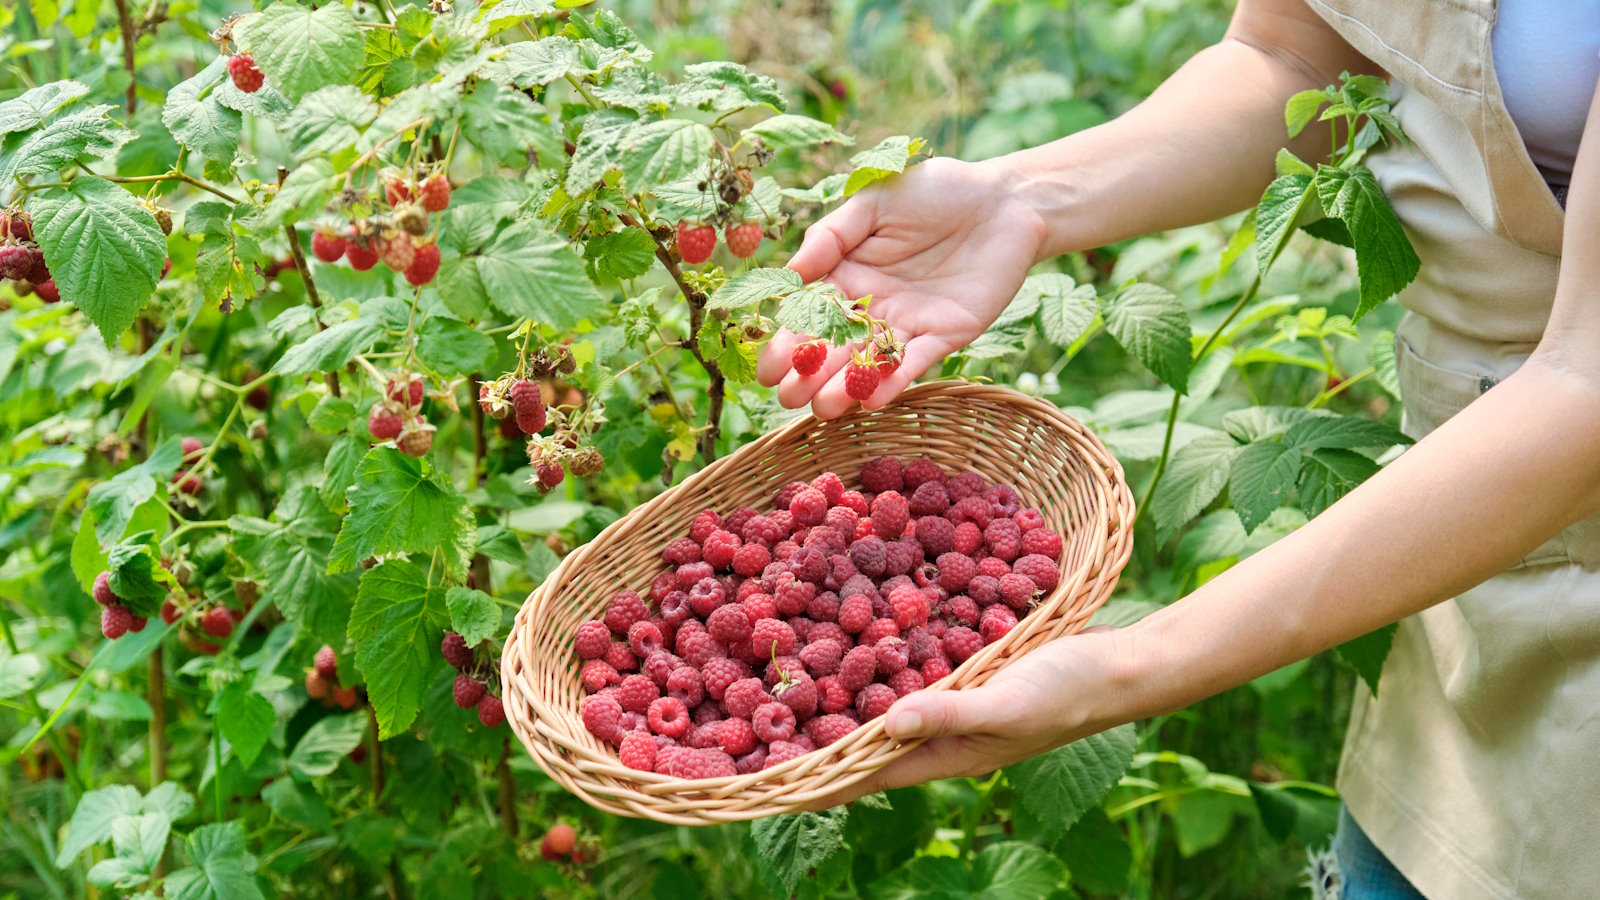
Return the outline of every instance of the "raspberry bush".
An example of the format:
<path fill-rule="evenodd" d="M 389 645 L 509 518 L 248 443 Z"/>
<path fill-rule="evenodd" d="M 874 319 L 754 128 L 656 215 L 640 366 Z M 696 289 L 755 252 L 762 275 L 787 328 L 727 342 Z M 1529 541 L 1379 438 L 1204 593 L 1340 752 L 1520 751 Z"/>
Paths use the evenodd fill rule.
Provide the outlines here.
<path fill-rule="evenodd" d="M 752 382 L 757 349 L 780 326 L 804 335 L 793 366 L 815 372 L 832 347 L 850 347 L 849 393 L 865 399 L 900 362 L 901 342 L 870 309 L 781 268 L 805 224 L 831 205 L 936 150 L 981 159 L 1093 124 L 1136 101 L 1185 53 L 1215 37 L 1220 3 L 1177 11 L 1091 2 L 1068 12 L 1010 3 L 952 22 L 907 4 L 904 15 L 683 4 L 681 20 L 613 3 L 127 3 L 0 6 L 12 47 L 0 86 L 0 735 L 6 827 L 0 834 L 0 892 L 29 896 L 600 896 L 673 883 L 742 896 L 903 895 L 937 882 L 960 894 L 1172 896 L 1248 869 L 1280 896 L 1329 825 L 1332 736 L 1294 738 L 1349 688 L 1326 659 L 1279 674 L 1183 717 L 1124 727 L 984 778 L 893 792 L 838 810 L 686 832 L 599 815 L 543 778 L 504 726 L 498 650 L 521 599 L 572 549 L 648 497 L 790 415 Z M 1363 155 L 1393 129 L 1381 83 L 1352 79 L 1290 105 L 1289 127 L 1304 128 L 1324 109 L 1341 124 L 1328 165 L 1281 159 L 1279 180 L 1244 221 L 1137 241 L 1042 264 L 1002 320 L 941 370 L 1048 396 L 1102 433 L 1141 493 L 1138 554 L 1100 622 L 1128 622 L 1304 521 L 1365 478 L 1399 435 L 1378 421 L 1393 390 L 1384 299 L 1409 278 L 1403 239 L 1371 197 Z M 622 764 L 692 776 L 760 769 L 832 742 L 1005 634 L 1050 579 L 1062 546 L 1014 495 L 923 462 L 865 461 L 862 470 L 781 491 L 771 512 L 713 511 L 662 552 L 672 579 L 634 585 L 574 642 L 591 728 L 614 738 Z M 1383 632 L 1338 653 L 1376 685 Z M 1289 238 L 1300 229 L 1355 249 L 1361 278 L 1329 244 Z M 1136 15 L 1170 57 L 1126 36 Z M 930 60 L 962 89 L 928 88 Z M 848 537 L 824 552 L 800 533 Z M 918 129 L 932 144 L 863 122 Z M 983 97 L 976 116 L 947 99 Z"/>

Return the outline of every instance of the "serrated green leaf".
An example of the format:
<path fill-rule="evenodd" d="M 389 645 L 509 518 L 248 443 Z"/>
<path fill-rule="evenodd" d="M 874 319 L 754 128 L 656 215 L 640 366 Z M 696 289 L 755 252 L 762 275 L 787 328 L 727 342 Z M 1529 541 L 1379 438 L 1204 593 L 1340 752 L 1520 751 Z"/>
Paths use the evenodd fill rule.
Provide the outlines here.
<path fill-rule="evenodd" d="M 108 840 L 111 836 L 113 826 L 120 818 L 138 816 L 143 811 L 138 790 L 128 785 L 113 785 L 88 792 L 78 802 L 55 860 L 57 868 L 65 868 L 85 849 Z"/>
<path fill-rule="evenodd" d="M 968 358 L 979 359 L 1005 357 L 1021 352 L 1026 338 L 1033 330 L 1035 316 L 1040 306 L 1040 295 L 1032 291 L 1020 291 L 1011 303 L 1007 305 L 998 318 L 962 351 Z"/>
<path fill-rule="evenodd" d="M 330 394 L 321 397 L 313 408 L 307 415 L 307 424 L 318 433 L 333 435 L 342 432 L 356 415 L 356 409 L 353 401 L 346 397 L 336 397 Z"/>
<path fill-rule="evenodd" d="M 849 812 L 844 808 L 838 807 L 820 812 L 804 812 L 759 819 L 751 826 L 751 835 L 766 870 L 782 885 L 786 894 L 794 891 L 796 885 L 816 866 L 843 847 L 845 822 Z"/>
<path fill-rule="evenodd" d="M 598 71 L 599 58 L 585 59 L 584 49 L 576 42 L 559 35 L 532 42 L 520 42 L 509 46 L 503 59 L 511 84 L 521 88 L 543 87 L 570 74 L 577 76 L 592 74 Z"/>
<path fill-rule="evenodd" d="M 546 112 L 525 94 L 482 80 L 461 101 L 461 135 L 483 151 L 488 158 L 499 164 L 520 167 L 527 165 L 529 148 L 542 142 L 547 144 L 546 135 L 554 136 Z"/>
<path fill-rule="evenodd" d="M 687 174 L 704 163 L 714 144 L 714 138 L 708 126 L 685 119 L 667 119 L 651 122 L 635 123 L 617 138 L 618 158 L 616 164 L 621 170 L 625 184 L 631 193 L 642 193 Z"/>
<path fill-rule="evenodd" d="M 1401 399 L 1395 352 L 1395 336 L 1392 331 L 1384 330 L 1374 335 L 1370 356 L 1370 361 L 1374 371 L 1374 378 L 1391 397 L 1397 400 Z"/>
<path fill-rule="evenodd" d="M 1301 508 L 1308 518 L 1315 517 L 1378 471 L 1379 467 L 1372 459 L 1349 450 L 1321 449 L 1314 452 L 1303 461 L 1297 489 Z"/>
<path fill-rule="evenodd" d="M 28 207 L 35 219 L 35 230 L 62 298 L 79 306 L 99 328 L 108 347 L 134 322 L 144 303 L 152 296 L 166 257 L 166 241 L 152 213 L 131 194 L 113 183 L 82 175 L 65 188 L 50 188 L 30 196 Z"/>
<path fill-rule="evenodd" d="M 1248 537 L 1244 531 L 1236 511 L 1227 508 L 1214 511 L 1200 518 L 1181 538 L 1174 556 L 1173 571 L 1181 576 L 1185 576 L 1203 566 L 1211 563 L 1236 557 L 1244 551 Z"/>
<path fill-rule="evenodd" d="M 563 182 L 566 192 L 574 197 L 579 197 L 590 191 L 620 159 L 621 151 L 620 141 L 637 120 L 636 116 L 622 110 L 607 108 L 586 115 L 582 120 L 582 131 L 579 136 Z"/>
<path fill-rule="evenodd" d="M 1398 444 L 1410 443 L 1410 438 L 1383 422 L 1356 416 L 1317 416 L 1302 419 L 1292 424 L 1284 434 L 1284 443 L 1306 449 L 1322 448 L 1351 450 L 1364 448 L 1383 449 Z"/>
<path fill-rule="evenodd" d="M 288 770 L 297 778 L 308 781 L 331 774 L 337 767 L 339 762 L 361 743 L 367 729 L 365 714 L 359 713 L 327 716 L 320 719 L 308 729 L 296 744 L 288 759 Z"/>
<path fill-rule="evenodd" d="M 306 95 L 280 125 L 280 130 L 296 157 L 301 159 L 312 156 L 332 156 L 354 148 L 362 133 L 377 117 L 379 110 L 360 90 L 350 85 L 331 85 Z"/>
<path fill-rule="evenodd" d="M 1192 362 L 1189 315 L 1175 295 L 1161 287 L 1147 283 L 1136 283 L 1124 289 L 1102 307 L 1106 330 L 1132 355 L 1161 380 L 1181 393 L 1186 391 Z"/>
<path fill-rule="evenodd" d="M 742 340 L 731 339 L 717 357 L 717 363 L 719 370 L 730 384 L 744 384 L 753 383 L 756 378 L 758 355 L 758 348 L 753 344 Z"/>
<path fill-rule="evenodd" d="M 160 567 L 160 553 L 152 532 L 142 532 L 127 538 L 110 548 L 107 555 L 110 587 L 135 616 L 149 617 L 155 615 L 170 589 L 177 586 L 171 574 Z"/>
<path fill-rule="evenodd" d="M 292 103 L 271 85 L 264 84 L 254 92 L 247 93 L 238 88 L 230 79 L 224 79 L 212 90 L 216 98 L 225 108 L 281 123 L 295 107 Z"/>
<path fill-rule="evenodd" d="M 278 228 L 320 214 L 336 188 L 336 177 L 332 164 L 326 159 L 312 158 L 292 170 L 265 209 L 250 219 L 250 226 L 260 229 Z"/>
<path fill-rule="evenodd" d="M 1092 326 L 1099 309 L 1098 297 L 1092 284 L 1077 285 L 1071 277 L 1060 273 L 1041 273 L 1027 277 L 1018 294 L 1028 293 L 1036 297 L 1040 327 L 1045 337 L 1058 347 L 1065 348 L 1073 346 Z"/>
<path fill-rule="evenodd" d="M 639 278 L 654 266 L 656 245 L 652 237 L 641 228 L 625 228 L 591 238 L 585 246 L 585 257 L 595 261 L 597 270 L 602 277 L 623 280 Z"/>
<path fill-rule="evenodd" d="M 1420 262 L 1388 200 L 1370 169 L 1360 166 L 1349 169 L 1320 166 L 1315 181 L 1315 187 L 1326 215 L 1342 220 L 1349 234 L 1356 254 L 1360 297 L 1353 321 L 1358 321 L 1379 304 L 1395 295 L 1416 277 Z"/>
<path fill-rule="evenodd" d="M 707 301 L 707 309 L 719 309 L 740 310 L 758 305 L 769 300 L 781 300 L 801 289 L 803 284 L 798 274 L 788 268 L 756 268 L 735 276 L 718 288 Z"/>
<path fill-rule="evenodd" d="M 499 607 L 491 596 L 478 590 L 457 586 L 449 589 L 445 596 L 451 630 L 460 634 L 469 646 L 475 646 L 497 634 L 501 620 Z M 525 556 L 517 564 L 525 563 Z"/>
<path fill-rule="evenodd" d="M 817 338 L 839 346 L 848 344 L 850 336 L 850 324 L 840 303 L 842 296 L 836 287 L 823 281 L 797 288 L 785 297 L 774 317 L 776 324 L 797 334 Z"/>
<path fill-rule="evenodd" d="M 1314 202 L 1315 190 L 1312 178 L 1305 174 L 1293 173 L 1279 176 L 1270 183 L 1256 207 L 1255 229 L 1258 272 L 1266 272 L 1283 248 L 1294 229 L 1321 212 Z"/>
<path fill-rule="evenodd" d="M 554 0 L 500 0 L 500 2 L 480 7 L 475 19 L 493 24 L 510 19 L 520 19 L 540 16 L 555 11 L 556 7 Z"/>
<path fill-rule="evenodd" d="M 887 138 L 874 147 L 857 154 L 851 159 L 852 169 L 842 189 L 843 196 L 848 197 L 872 183 L 903 172 L 913 155 L 920 151 L 921 139 L 914 141 L 904 134 Z"/>
<path fill-rule="evenodd" d="M 725 112 L 753 105 L 765 106 L 780 112 L 786 108 L 787 101 L 775 80 L 768 76 L 752 73 L 743 66 L 732 62 L 716 61 L 687 65 L 685 69 L 686 82 L 676 86 L 676 102 L 685 106 L 693 106 L 718 112 Z"/>
<path fill-rule="evenodd" d="M 438 471 L 424 475 L 422 460 L 410 457 L 391 447 L 378 446 L 371 450 L 358 466 L 356 482 L 345 495 L 351 509 L 338 534 L 329 557 L 328 573 L 353 571 L 364 558 L 391 553 L 441 553 L 446 568 L 457 577 L 464 579 L 476 533 L 467 503 Z"/>
<path fill-rule="evenodd" d="M 831 203 L 846 196 L 844 192 L 850 177 L 847 173 L 837 173 L 823 178 L 809 189 L 796 189 L 786 188 L 782 190 L 782 195 L 801 203 Z"/>
<path fill-rule="evenodd" d="M 253 877 L 257 864 L 256 858 L 246 852 L 246 843 L 242 821 L 237 820 L 224 823 L 203 825 L 190 834 L 184 844 L 191 866 L 171 873 L 164 881 L 164 896 L 170 900 L 261 900 L 262 895 Z"/>
<path fill-rule="evenodd" d="M 1132 761 L 1137 739 L 1133 725 L 1123 725 L 1007 767 L 1005 777 L 1014 790 L 1017 802 L 1045 827 L 1045 839 L 1052 842 L 1062 834 L 1115 785 Z"/>
<path fill-rule="evenodd" d="M 1253 406 L 1231 411 L 1223 416 L 1222 427 L 1240 443 L 1253 443 L 1284 434 L 1291 427 L 1305 419 L 1329 414 L 1324 411 L 1306 409 L 1301 407 Z"/>
<path fill-rule="evenodd" d="M 318 488 L 320 497 L 327 508 L 337 513 L 344 513 L 348 508 L 345 499 L 347 489 L 353 483 L 356 470 L 368 449 L 366 441 L 357 435 L 348 434 L 334 442 L 323 462 L 324 481 Z M 312 567 L 319 572 L 325 570 L 325 564 Z"/>
<path fill-rule="evenodd" d="M 810 117 L 796 114 L 779 114 L 745 129 L 741 134 L 742 142 L 757 137 L 774 150 L 811 147 L 826 144 L 835 144 L 847 146 L 853 143 L 853 139 L 835 129 L 832 125 Z"/>
<path fill-rule="evenodd" d="M 373 342 L 384 334 L 383 322 L 371 317 L 362 317 L 334 325 L 291 347 L 273 367 L 272 373 L 278 375 L 296 375 L 339 370 L 356 354 L 369 348 Z"/>
<path fill-rule="evenodd" d="M 240 681 L 230 685 L 218 696 L 217 725 L 223 736 L 229 743 L 234 753 L 246 767 L 252 765 L 269 739 L 276 717 L 273 705 L 267 698 L 256 692 L 246 682 Z"/>
<path fill-rule="evenodd" d="M 1158 541 L 1164 543 L 1216 498 L 1228 480 L 1232 465 L 1243 448 L 1227 435 L 1206 435 L 1195 439 L 1174 454 L 1166 474 L 1152 499 L 1150 511 L 1157 526 Z"/>
<path fill-rule="evenodd" d="M 32 88 L 15 97 L 0 104 L 0 135 L 8 135 L 14 132 L 30 130 L 41 125 L 56 112 L 88 94 L 89 87 L 75 80 L 64 80 L 49 83 Z"/>
<path fill-rule="evenodd" d="M 243 19 L 234 26 L 234 34 L 242 49 L 251 52 L 254 60 L 268 81 L 293 103 L 305 95 L 326 86 L 351 82 L 365 57 L 365 42 L 348 7 L 341 3 L 326 4 L 317 9 L 310 9 L 286 0 L 267 6 L 260 14 Z"/>
<path fill-rule="evenodd" d="M 570 329 L 592 311 L 601 300 L 580 259 L 563 239 L 542 225 L 519 221 L 501 232 L 476 260 L 476 265 L 491 302 L 505 313 L 531 319 L 558 329 Z"/>
<path fill-rule="evenodd" d="M 496 345 L 491 337 L 462 322 L 435 316 L 425 321 L 417 332 L 417 354 L 434 372 L 449 376 L 468 374 L 485 369 L 492 360 Z"/>
<path fill-rule="evenodd" d="M 1230 498 L 1247 534 L 1263 522 L 1278 508 L 1296 483 L 1303 456 L 1301 449 L 1285 442 L 1268 440 L 1247 445 L 1234 460 L 1229 479 Z"/>
<path fill-rule="evenodd" d="M 242 118 L 239 112 L 222 104 L 213 89 L 227 79 L 226 57 L 218 56 L 196 75 L 172 88 L 168 95 L 162 118 L 163 123 L 178 142 L 193 152 L 210 159 L 231 163 L 237 151 L 242 131 Z"/>
<path fill-rule="evenodd" d="M 19 176 L 34 174 L 51 174 L 73 167 L 80 161 L 111 156 L 135 136 L 133 132 L 116 124 L 106 115 L 116 107 L 97 105 L 76 110 L 53 119 L 39 129 L 7 134 L 0 143 L 0 183 L 12 187 Z"/>
<path fill-rule="evenodd" d="M 1322 106 L 1331 100 L 1326 91 L 1321 89 L 1307 89 L 1294 94 L 1287 102 L 1285 108 L 1285 121 L 1290 139 L 1298 136 L 1305 126 L 1315 119 Z"/>
<path fill-rule="evenodd" d="M 1383 666 L 1392 648 L 1392 643 L 1398 627 L 1396 623 L 1391 623 L 1365 635 L 1339 645 L 1335 649 L 1338 657 L 1355 671 L 1367 685 L 1373 696 L 1377 696 Z"/>
<path fill-rule="evenodd" d="M 365 682 L 368 697 L 378 722 L 380 739 L 387 739 L 405 731 L 413 723 L 436 664 L 439 642 L 450 621 L 443 585 L 429 585 L 426 573 L 405 559 L 390 559 L 367 571 L 362 577 L 360 590 L 349 624 L 349 638 L 356 646 L 356 665 Z"/>

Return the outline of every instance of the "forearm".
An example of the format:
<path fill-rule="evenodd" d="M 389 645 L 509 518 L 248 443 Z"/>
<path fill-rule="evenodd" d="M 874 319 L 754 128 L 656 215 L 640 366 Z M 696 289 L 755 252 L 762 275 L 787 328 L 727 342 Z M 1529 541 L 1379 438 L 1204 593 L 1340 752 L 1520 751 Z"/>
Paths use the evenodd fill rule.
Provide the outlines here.
<path fill-rule="evenodd" d="M 1434 605 L 1502 571 L 1552 535 L 1600 506 L 1600 417 L 1593 406 L 1597 380 L 1536 358 L 1310 523 L 1127 631 L 1122 648 L 1128 665 L 1125 701 L 1143 716 L 1177 709 Z"/>

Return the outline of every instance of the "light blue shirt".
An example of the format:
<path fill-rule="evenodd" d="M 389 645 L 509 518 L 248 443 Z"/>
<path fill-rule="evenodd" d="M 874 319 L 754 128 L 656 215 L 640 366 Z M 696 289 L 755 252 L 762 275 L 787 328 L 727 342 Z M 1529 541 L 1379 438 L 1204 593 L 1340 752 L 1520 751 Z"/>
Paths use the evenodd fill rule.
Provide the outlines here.
<path fill-rule="evenodd" d="M 1576 154 L 1600 72 L 1600 0 L 1500 0 L 1492 40 L 1494 65 L 1505 103 L 1531 157 L 1553 188 L 1565 188 L 1569 183 Z"/>

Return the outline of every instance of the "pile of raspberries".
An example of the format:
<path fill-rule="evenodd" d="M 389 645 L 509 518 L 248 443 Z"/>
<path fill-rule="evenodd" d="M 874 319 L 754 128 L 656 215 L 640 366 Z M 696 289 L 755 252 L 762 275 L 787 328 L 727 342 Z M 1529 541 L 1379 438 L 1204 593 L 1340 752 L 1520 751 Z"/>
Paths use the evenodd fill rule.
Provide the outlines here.
<path fill-rule="evenodd" d="M 583 690 L 581 717 L 589 732 L 617 747 L 626 767 L 687 779 L 733 776 L 772 767 L 839 740 L 888 709 L 895 700 L 949 675 L 955 667 L 1011 631 L 1039 598 L 1057 587 L 1062 540 L 1009 484 L 992 485 L 971 470 L 951 476 L 928 458 L 907 463 L 886 455 L 862 466 L 859 490 L 849 490 L 834 472 L 779 488 L 772 511 L 741 508 L 724 517 L 709 508 L 696 515 L 687 535 L 672 540 L 661 553 L 668 568 L 656 577 L 646 599 L 629 589 L 612 596 L 601 619 L 581 623 L 574 638 Z"/>

